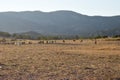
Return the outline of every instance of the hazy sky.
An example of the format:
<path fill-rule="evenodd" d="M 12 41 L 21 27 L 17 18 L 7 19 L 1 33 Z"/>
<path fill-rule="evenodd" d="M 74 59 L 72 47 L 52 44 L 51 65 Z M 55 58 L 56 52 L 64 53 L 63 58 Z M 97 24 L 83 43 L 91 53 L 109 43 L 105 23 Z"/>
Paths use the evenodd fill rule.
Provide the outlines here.
<path fill-rule="evenodd" d="M 38 10 L 46 12 L 58 10 L 70 10 L 78 12 L 83 14 L 92 15 L 100 15 L 107 16 L 120 15 L 120 0 L 0 0 L 0 12 L 11 11 L 24 11 L 28 10 L 26 11 L 30 10 L 31 11 Z"/>

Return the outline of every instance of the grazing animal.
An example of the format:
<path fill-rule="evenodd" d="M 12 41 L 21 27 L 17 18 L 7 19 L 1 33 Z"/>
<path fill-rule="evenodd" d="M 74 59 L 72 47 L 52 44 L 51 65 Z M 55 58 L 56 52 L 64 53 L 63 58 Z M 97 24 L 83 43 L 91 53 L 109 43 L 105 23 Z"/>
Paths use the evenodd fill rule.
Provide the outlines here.
<path fill-rule="evenodd" d="M 39 41 L 38 44 L 44 44 L 44 41 Z"/>
<path fill-rule="evenodd" d="M 4 37 L 1 41 L 0 39 L 0 43 L 2 44 L 6 44 L 6 40 L 7 41 Z"/>
<path fill-rule="evenodd" d="M 63 43 L 65 43 L 65 40 L 63 40 Z"/>
<path fill-rule="evenodd" d="M 77 41 L 75 40 L 74 38 L 73 42 Z"/>
<path fill-rule="evenodd" d="M 80 40 L 80 42 L 83 42 L 83 40 Z"/>
<path fill-rule="evenodd" d="M 22 45 L 21 42 L 15 42 L 14 44 L 18 46 Z"/>
<path fill-rule="evenodd" d="M 56 40 L 54 40 L 51 42 L 55 44 L 56 42 Z"/>
<path fill-rule="evenodd" d="M 57 42 L 53 40 L 51 41 L 46 41 L 46 44 L 53 44 Z"/>
<path fill-rule="evenodd" d="M 28 42 L 28 44 L 32 44 L 32 42 Z"/>
<path fill-rule="evenodd" d="M 14 43 L 15 45 L 20 46 L 26 43 L 24 42 L 20 42 L 18 41 Z"/>
<path fill-rule="evenodd" d="M 46 41 L 46 44 L 49 44 L 49 41 Z"/>
<path fill-rule="evenodd" d="M 21 44 L 25 44 L 25 42 L 21 42 Z"/>
<path fill-rule="evenodd" d="M 96 38 L 94 43 L 97 44 L 97 41 Z"/>

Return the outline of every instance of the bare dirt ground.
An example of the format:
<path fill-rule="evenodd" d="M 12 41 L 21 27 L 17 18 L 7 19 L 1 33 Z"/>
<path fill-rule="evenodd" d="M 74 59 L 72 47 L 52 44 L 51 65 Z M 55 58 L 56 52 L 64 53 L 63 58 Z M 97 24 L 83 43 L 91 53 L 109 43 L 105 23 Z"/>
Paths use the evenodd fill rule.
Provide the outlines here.
<path fill-rule="evenodd" d="M 64 43 L 61 42 L 63 41 L 56 41 L 59 43 L 53 44 L 33 44 L 17 46 L 13 45 L 0 45 L 0 80 L 120 80 L 120 41 L 107 41 L 101 40 L 97 41 L 97 44 L 94 44 L 94 41 L 90 40 L 85 40 L 82 42 L 81 42 L 78 40 L 74 42 L 69 40 Z"/>

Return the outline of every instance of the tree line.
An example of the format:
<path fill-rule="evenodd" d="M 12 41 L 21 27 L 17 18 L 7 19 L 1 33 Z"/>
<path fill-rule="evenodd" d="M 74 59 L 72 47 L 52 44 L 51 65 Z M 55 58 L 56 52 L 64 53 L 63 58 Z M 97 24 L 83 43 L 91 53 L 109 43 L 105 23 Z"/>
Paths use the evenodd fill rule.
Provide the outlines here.
<path fill-rule="evenodd" d="M 78 35 L 74 35 L 70 36 L 69 34 L 69 36 L 65 35 L 58 35 L 54 36 L 48 35 L 41 35 L 37 37 L 36 38 L 31 36 L 32 35 L 19 34 L 15 33 L 11 34 L 7 32 L 4 32 L 0 31 L 0 37 L 6 38 L 10 38 L 21 39 L 31 39 L 44 40 L 51 40 L 55 39 L 53 40 L 67 39 L 77 39 L 86 38 L 86 37 L 82 37 Z M 94 39 L 103 38 L 107 38 L 110 36 L 104 35 L 96 35 L 98 36 L 87 37 L 89 38 L 96 38 Z M 116 38 L 120 37 L 120 35 L 115 35 L 111 37 Z"/>

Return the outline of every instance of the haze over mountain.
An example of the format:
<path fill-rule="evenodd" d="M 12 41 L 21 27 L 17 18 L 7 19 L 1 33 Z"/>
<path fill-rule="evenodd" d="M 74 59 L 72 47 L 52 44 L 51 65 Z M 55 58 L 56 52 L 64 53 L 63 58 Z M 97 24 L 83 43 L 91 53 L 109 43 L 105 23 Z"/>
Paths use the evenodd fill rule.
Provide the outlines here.
<path fill-rule="evenodd" d="M 92 36 L 100 34 L 101 35 L 110 35 L 108 36 L 120 34 L 120 16 L 102 17 L 104 16 L 90 16 L 84 15 L 71 11 L 59 11 L 49 12 L 31 11 L 25 11 L 23 12 L 0 12 L 0 31 L 4 31 L 12 33 L 19 33 L 33 31 L 37 32 L 41 34 L 50 35 L 73 35 L 88 36 Z"/>

